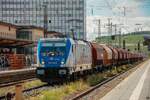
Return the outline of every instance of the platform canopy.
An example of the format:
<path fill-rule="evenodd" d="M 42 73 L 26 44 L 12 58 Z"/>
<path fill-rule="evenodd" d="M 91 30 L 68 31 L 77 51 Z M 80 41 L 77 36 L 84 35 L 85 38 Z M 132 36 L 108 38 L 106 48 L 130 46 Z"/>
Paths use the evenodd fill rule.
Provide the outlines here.
<path fill-rule="evenodd" d="M 4 38 L 0 37 L 0 48 L 16 48 L 28 46 L 35 46 L 37 42 L 36 41 L 26 40 L 20 39 L 16 39 Z"/>

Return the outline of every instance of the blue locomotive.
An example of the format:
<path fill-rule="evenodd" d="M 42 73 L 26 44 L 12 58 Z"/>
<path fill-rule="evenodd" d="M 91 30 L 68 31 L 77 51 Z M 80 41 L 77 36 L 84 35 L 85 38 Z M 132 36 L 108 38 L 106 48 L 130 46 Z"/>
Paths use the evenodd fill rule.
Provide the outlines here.
<path fill-rule="evenodd" d="M 66 79 L 71 77 L 69 76 L 73 76 L 79 73 L 82 73 L 91 69 L 92 65 L 92 55 L 90 43 L 85 41 L 79 40 L 74 40 L 71 38 L 63 37 L 65 38 L 45 38 L 41 39 L 38 41 L 37 54 L 37 62 L 39 67 L 37 68 L 36 73 L 38 78 L 44 82 L 50 82 L 59 79 Z"/>

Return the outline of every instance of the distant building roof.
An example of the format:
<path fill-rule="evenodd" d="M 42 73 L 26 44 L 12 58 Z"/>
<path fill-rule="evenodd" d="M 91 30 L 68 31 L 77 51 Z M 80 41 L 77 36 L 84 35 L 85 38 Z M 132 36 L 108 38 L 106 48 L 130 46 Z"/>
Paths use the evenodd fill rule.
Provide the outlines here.
<path fill-rule="evenodd" d="M 44 30 L 44 28 L 35 26 L 29 25 L 31 26 L 25 26 L 21 25 L 23 26 L 17 26 L 17 29 L 37 29 Z"/>
<path fill-rule="evenodd" d="M 67 36 L 62 33 L 54 31 L 48 31 L 47 34 L 48 36 L 53 37 L 65 37 Z"/>
<path fill-rule="evenodd" d="M 16 25 L 9 23 L 1 21 L 0 20 L 0 25 L 10 26 L 16 28 Z"/>
<path fill-rule="evenodd" d="M 59 32 L 53 31 L 47 31 L 47 34 L 55 34 L 53 33 L 60 34 L 64 34 Z"/>

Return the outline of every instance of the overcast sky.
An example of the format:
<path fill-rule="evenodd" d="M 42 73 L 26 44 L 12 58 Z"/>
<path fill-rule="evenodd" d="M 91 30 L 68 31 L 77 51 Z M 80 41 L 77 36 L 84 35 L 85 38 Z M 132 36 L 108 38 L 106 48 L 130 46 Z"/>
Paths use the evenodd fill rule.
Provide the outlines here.
<path fill-rule="evenodd" d="M 116 15 L 120 15 L 121 13 L 123 14 L 124 8 L 125 6 L 126 12 L 126 16 L 137 16 L 137 17 L 141 16 L 145 16 L 149 17 L 150 15 L 150 0 L 87 0 L 87 12 L 88 16 L 91 15 L 109 16 Z"/>
<path fill-rule="evenodd" d="M 108 35 L 108 28 L 104 26 L 108 23 L 108 18 L 111 18 L 111 22 L 114 24 L 124 24 L 120 27 L 122 27 L 122 33 L 127 33 L 136 31 L 141 30 L 146 31 L 150 30 L 150 0 L 87 0 L 87 38 L 91 40 L 93 40 L 96 36 L 97 38 L 98 27 L 97 22 L 94 20 L 101 19 L 101 27 L 102 35 Z M 136 25 L 136 24 L 140 24 L 141 25 Z M 114 29 L 113 32 L 112 34 L 114 34 Z"/>

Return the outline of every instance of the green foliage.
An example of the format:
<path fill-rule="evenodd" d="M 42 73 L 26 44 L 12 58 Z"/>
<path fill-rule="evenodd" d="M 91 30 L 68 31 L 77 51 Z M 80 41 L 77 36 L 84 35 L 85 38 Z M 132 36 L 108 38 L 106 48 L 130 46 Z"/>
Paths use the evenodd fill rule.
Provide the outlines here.
<path fill-rule="evenodd" d="M 125 71 L 128 70 L 129 66 L 128 65 L 124 65 L 120 68 L 123 68 L 121 69 Z"/>
<path fill-rule="evenodd" d="M 122 68 L 118 67 L 120 68 L 117 68 L 117 72 L 120 73 L 123 71 Z"/>
<path fill-rule="evenodd" d="M 111 71 L 112 75 L 114 75 L 118 74 L 117 69 L 115 66 Z"/>
<path fill-rule="evenodd" d="M 114 76 L 115 75 L 111 72 L 113 71 L 108 71 L 105 73 L 107 78 L 110 77 Z"/>
<path fill-rule="evenodd" d="M 62 87 L 57 87 L 53 89 L 48 89 L 50 90 L 44 91 L 40 94 L 42 95 L 38 95 L 40 96 L 34 98 L 34 99 L 39 100 L 61 100 L 66 96 L 70 94 L 74 93 L 78 91 L 81 91 L 89 87 L 86 83 L 81 80 L 80 81 L 76 81 L 76 82 L 61 86 Z"/>
<path fill-rule="evenodd" d="M 126 43 L 138 43 L 139 41 L 143 41 L 144 40 L 143 35 L 139 34 L 141 35 L 136 35 L 130 34 L 132 35 L 128 34 L 130 35 L 122 35 L 121 37 L 122 43 L 124 39 L 125 41 L 126 39 Z M 119 41 L 119 36 L 117 35 L 115 40 L 111 40 L 110 36 L 105 36 L 100 38 L 96 38 L 96 42 L 102 43 L 106 43 L 110 42 L 111 43 L 116 43 L 114 42 L 118 43 Z"/>
<path fill-rule="evenodd" d="M 38 86 L 45 84 L 46 83 L 44 83 L 39 80 L 34 80 L 36 81 L 31 81 L 24 84 L 24 87 L 25 89 Z"/>
<path fill-rule="evenodd" d="M 101 82 L 105 79 L 103 74 L 96 74 L 98 75 L 93 75 L 88 77 L 87 80 L 86 80 L 89 85 L 92 86 L 96 85 Z"/>
<path fill-rule="evenodd" d="M 125 39 L 126 45 L 126 49 L 130 49 L 130 51 L 135 51 L 135 48 L 138 49 L 138 42 L 140 42 L 141 50 L 143 52 L 149 53 L 148 52 L 147 46 L 143 46 L 144 39 L 144 35 L 146 34 L 150 34 L 150 32 L 144 32 L 142 33 L 133 33 L 122 35 L 121 36 L 121 47 L 123 47 L 123 42 Z M 106 44 L 117 46 L 119 46 L 119 40 L 120 36 L 118 35 L 116 35 L 115 38 L 115 40 L 112 40 L 110 36 L 104 36 L 96 38 L 95 42 Z"/>

